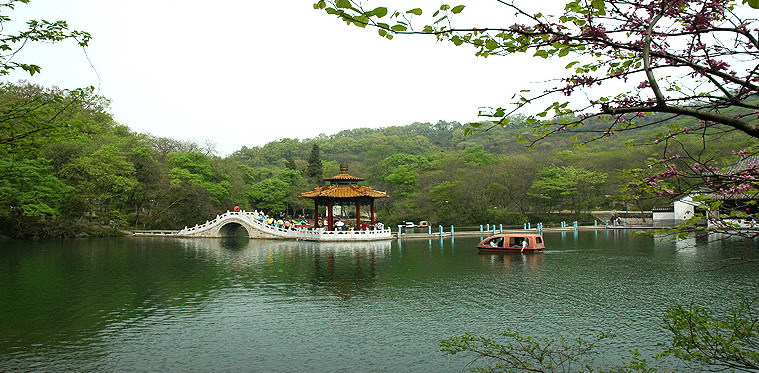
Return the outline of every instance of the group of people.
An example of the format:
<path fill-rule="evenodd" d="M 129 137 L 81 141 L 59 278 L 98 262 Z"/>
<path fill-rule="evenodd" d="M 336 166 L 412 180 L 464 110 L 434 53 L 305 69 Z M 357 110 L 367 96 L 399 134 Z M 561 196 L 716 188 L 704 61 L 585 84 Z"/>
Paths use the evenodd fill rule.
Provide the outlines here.
<path fill-rule="evenodd" d="M 284 217 L 276 218 L 268 216 L 262 211 L 254 210 L 254 212 L 260 222 L 276 227 L 279 227 L 287 229 L 292 229 L 306 227 L 310 226 L 309 220 L 297 220 L 289 218 Z"/>
<path fill-rule="evenodd" d="M 311 221 L 303 218 L 295 219 L 286 216 L 281 212 L 279 217 L 268 216 L 264 211 L 254 210 L 253 212 L 259 221 L 265 224 L 276 227 L 281 227 L 287 229 L 305 228 L 312 227 Z M 346 224 L 343 220 L 338 220 L 333 223 L 333 229 L 343 231 L 356 230 L 356 227 Z M 378 222 L 373 226 L 363 222 L 358 228 L 358 230 L 368 230 L 372 229 L 381 230 L 385 228 L 383 223 Z M 317 221 L 319 227 L 328 227 L 329 223 L 327 219 Z M 233 209 L 236 213 L 241 211 L 240 205 L 236 205 Z"/>

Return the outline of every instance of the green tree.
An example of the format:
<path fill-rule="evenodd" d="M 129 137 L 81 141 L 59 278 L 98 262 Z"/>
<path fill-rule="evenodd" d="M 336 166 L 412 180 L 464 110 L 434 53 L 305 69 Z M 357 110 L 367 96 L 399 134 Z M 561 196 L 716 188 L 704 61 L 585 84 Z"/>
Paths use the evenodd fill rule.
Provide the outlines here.
<path fill-rule="evenodd" d="M 76 196 L 86 202 L 87 209 L 85 213 L 90 216 L 107 222 L 113 220 L 123 225 L 125 217 L 120 213 L 137 183 L 134 165 L 127 160 L 125 155 L 112 145 L 105 145 L 91 154 L 76 158 L 62 168 L 60 173 L 77 191 Z"/>
<path fill-rule="evenodd" d="M 264 210 L 269 213 L 285 212 L 288 208 L 288 203 L 295 203 L 296 184 L 297 180 L 301 178 L 300 172 L 293 170 L 285 169 L 274 176 L 257 183 L 253 185 L 249 194 L 249 198 L 251 203 L 255 208 Z"/>
<path fill-rule="evenodd" d="M 0 158 L 0 206 L 4 207 L 0 211 L 0 231 L 3 235 L 18 236 L 25 234 L 25 227 L 30 220 L 33 222 L 42 217 L 53 218 L 61 215 L 62 201 L 70 194 L 72 188 L 56 177 L 52 167 L 46 159 L 23 159 L 12 161 Z"/>
<path fill-rule="evenodd" d="M 316 185 L 321 185 L 323 176 L 323 167 L 320 152 L 320 148 L 318 144 L 314 143 L 312 146 L 311 151 L 308 158 L 308 163 L 307 167 L 305 171 L 305 176 L 313 181 Z"/>
<path fill-rule="evenodd" d="M 528 193 L 531 197 L 544 202 L 549 211 L 567 208 L 576 213 L 580 212 L 584 209 L 588 209 L 600 202 L 597 186 L 604 182 L 606 177 L 603 173 L 580 169 L 570 166 L 558 167 L 552 166 L 542 169 L 538 174 L 538 179 L 531 185 Z"/>

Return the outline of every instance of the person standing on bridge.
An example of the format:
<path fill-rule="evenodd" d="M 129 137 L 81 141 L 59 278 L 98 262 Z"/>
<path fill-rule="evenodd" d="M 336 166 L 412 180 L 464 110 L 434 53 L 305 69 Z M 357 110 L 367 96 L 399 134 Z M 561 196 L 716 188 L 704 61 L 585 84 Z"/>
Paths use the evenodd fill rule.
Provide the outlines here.
<path fill-rule="evenodd" d="M 241 209 L 239 205 L 235 205 L 233 209 L 234 212 L 240 212 L 241 210 Z"/>

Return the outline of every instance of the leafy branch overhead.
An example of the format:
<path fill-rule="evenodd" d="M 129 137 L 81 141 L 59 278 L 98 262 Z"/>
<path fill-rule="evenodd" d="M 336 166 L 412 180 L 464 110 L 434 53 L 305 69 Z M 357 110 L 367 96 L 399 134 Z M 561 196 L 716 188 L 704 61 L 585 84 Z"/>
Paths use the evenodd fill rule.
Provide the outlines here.
<path fill-rule="evenodd" d="M 13 61 L 18 52 L 31 42 L 48 42 L 53 43 L 71 39 L 75 40 L 79 46 L 86 47 L 91 39 L 91 34 L 83 31 L 70 30 L 67 21 L 28 20 L 26 24 L 26 29 L 10 34 L 0 33 L 0 75 L 6 75 L 19 68 L 33 75 L 41 71 L 41 67 L 35 64 Z M 8 0 L 0 3 L 0 30 L 12 29 L 9 25 L 12 20 L 7 13 L 15 9 L 17 4 L 27 4 L 31 0 Z"/>
<path fill-rule="evenodd" d="M 755 18 L 757 1 L 744 0 L 745 5 L 734 0 L 651 0 L 640 2 L 625 0 L 577 0 L 568 2 L 558 15 L 527 12 L 525 3 L 498 1 L 499 6 L 515 16 L 504 24 L 475 27 L 455 24 L 459 14 L 468 9 L 463 5 L 440 5 L 430 12 L 421 9 L 391 10 L 384 6 L 366 7 L 368 3 L 348 0 L 320 0 L 313 5 L 355 27 L 376 27 L 380 36 L 390 39 L 399 34 L 429 35 L 458 46 L 467 45 L 474 48 L 476 55 L 484 57 L 526 53 L 541 59 L 567 58 L 566 74 L 555 78 L 561 83 L 534 94 L 529 88 L 516 93 L 510 105 L 482 110 L 480 114 L 498 125 L 509 125 L 509 117 L 531 104 L 543 103 L 544 110 L 527 118 L 536 127 L 538 140 L 562 130 L 589 133 L 594 138 L 610 137 L 618 132 L 637 128 L 636 119 L 653 112 L 666 113 L 673 117 L 684 116 L 697 118 L 703 128 L 724 124 L 759 138 L 759 99 L 759 69 L 756 64 L 759 47 L 756 30 L 759 26 Z M 595 116 L 608 120 L 605 128 L 579 128 Z M 743 108 L 739 113 L 725 113 L 727 107 Z M 475 128 L 483 124 L 471 124 Z"/>

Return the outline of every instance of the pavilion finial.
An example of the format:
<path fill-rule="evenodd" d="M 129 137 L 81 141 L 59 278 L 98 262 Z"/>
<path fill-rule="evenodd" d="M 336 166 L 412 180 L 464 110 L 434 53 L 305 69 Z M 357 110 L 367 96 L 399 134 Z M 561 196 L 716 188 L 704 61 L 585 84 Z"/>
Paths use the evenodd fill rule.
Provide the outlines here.
<path fill-rule="evenodd" d="M 346 163 L 341 163 L 340 166 L 340 174 L 348 174 L 348 164 Z"/>

